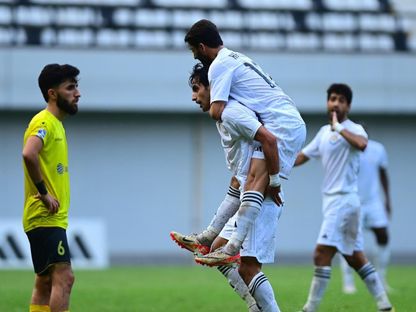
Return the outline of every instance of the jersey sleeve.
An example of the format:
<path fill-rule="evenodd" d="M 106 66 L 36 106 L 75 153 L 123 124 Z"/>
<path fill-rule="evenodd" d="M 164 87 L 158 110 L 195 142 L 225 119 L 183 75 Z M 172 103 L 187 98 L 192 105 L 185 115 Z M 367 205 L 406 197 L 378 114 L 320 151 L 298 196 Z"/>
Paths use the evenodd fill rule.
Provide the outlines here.
<path fill-rule="evenodd" d="M 384 146 L 380 144 L 380 167 L 384 169 L 387 169 L 388 165 L 388 158 L 387 153 Z"/>
<path fill-rule="evenodd" d="M 302 153 L 309 158 L 319 158 L 321 155 L 319 149 L 319 147 L 323 131 L 324 128 L 321 128 L 320 130 L 309 144 L 302 149 Z"/>
<path fill-rule="evenodd" d="M 50 136 L 51 138 L 50 128 L 47 121 L 43 119 L 38 119 L 40 120 L 35 120 L 31 126 L 30 125 L 31 130 L 29 134 L 29 136 L 35 136 L 41 139 L 42 140 L 44 145 L 46 145 L 49 140 Z"/>
<path fill-rule="evenodd" d="M 358 124 L 356 124 L 350 131 L 355 134 L 358 135 L 362 136 L 368 139 L 368 135 L 362 125 Z"/>
<path fill-rule="evenodd" d="M 245 138 L 250 141 L 254 140 L 254 138 L 258 130 L 262 125 L 252 112 L 250 111 L 241 104 L 236 104 L 234 105 L 226 105 L 228 106 L 223 112 L 222 117 L 222 121 L 225 127 L 237 135 Z"/>
<path fill-rule="evenodd" d="M 233 69 L 229 68 L 222 63 L 213 63 L 209 70 L 208 79 L 209 77 L 210 91 L 211 103 L 217 101 L 223 101 L 227 102 L 229 98 L 232 80 L 233 78 Z"/>

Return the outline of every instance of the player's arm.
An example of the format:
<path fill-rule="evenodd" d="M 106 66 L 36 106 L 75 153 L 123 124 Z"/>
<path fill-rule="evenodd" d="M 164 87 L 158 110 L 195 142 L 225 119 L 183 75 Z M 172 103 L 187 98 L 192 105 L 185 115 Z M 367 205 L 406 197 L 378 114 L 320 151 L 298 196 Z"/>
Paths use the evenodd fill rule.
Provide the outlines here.
<path fill-rule="evenodd" d="M 368 139 L 363 136 L 355 134 L 344 128 L 338 121 L 337 117 L 336 112 L 332 112 L 332 122 L 331 126 L 333 130 L 337 132 L 352 146 L 359 150 L 364 151 L 367 146 L 368 140 Z"/>
<path fill-rule="evenodd" d="M 211 104 L 209 112 L 210 117 L 214 119 L 215 120 L 221 120 L 221 116 L 223 111 L 226 104 L 226 102 L 224 101 L 215 101 L 211 103 Z"/>
<path fill-rule="evenodd" d="M 40 167 L 39 159 L 39 155 L 43 147 L 43 140 L 36 136 L 30 136 L 27 140 L 22 153 L 23 159 L 27 170 L 30 177 L 37 188 L 39 193 L 37 196 L 40 198 L 47 208 L 51 213 L 57 213 L 59 206 L 59 202 L 53 197 L 49 194 L 44 183 Z"/>
<path fill-rule="evenodd" d="M 391 205 L 389 187 L 389 182 L 387 172 L 388 171 L 384 168 L 380 167 L 379 170 L 380 181 L 384 192 L 385 200 L 385 205 L 386 211 L 389 217 L 390 217 L 392 212 L 391 209 Z"/>
<path fill-rule="evenodd" d="M 308 158 L 303 152 L 300 152 L 297 156 L 297 157 L 295 161 L 294 166 L 299 166 L 305 163 L 309 160 L 309 156 Z"/>
<path fill-rule="evenodd" d="M 260 126 L 256 133 L 254 137 L 255 140 L 261 143 L 266 164 L 268 175 L 269 175 L 268 180 L 269 188 L 268 193 L 276 203 L 279 206 L 283 204 L 283 202 L 279 194 L 281 189 L 281 184 L 279 174 L 280 167 L 279 162 L 277 139 L 274 135 L 263 126 Z"/>

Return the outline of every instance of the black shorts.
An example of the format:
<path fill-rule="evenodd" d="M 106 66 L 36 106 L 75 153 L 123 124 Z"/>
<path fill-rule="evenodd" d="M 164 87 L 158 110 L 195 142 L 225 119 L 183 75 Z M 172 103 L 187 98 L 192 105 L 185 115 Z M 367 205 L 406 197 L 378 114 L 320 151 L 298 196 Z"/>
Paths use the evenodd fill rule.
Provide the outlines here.
<path fill-rule="evenodd" d="M 30 245 L 33 265 L 35 273 L 39 275 L 47 274 L 50 266 L 57 263 L 66 263 L 70 264 L 70 253 L 67 240 L 66 231 L 65 229 L 58 227 L 41 227 L 29 231 L 26 233 L 28 237 Z"/>

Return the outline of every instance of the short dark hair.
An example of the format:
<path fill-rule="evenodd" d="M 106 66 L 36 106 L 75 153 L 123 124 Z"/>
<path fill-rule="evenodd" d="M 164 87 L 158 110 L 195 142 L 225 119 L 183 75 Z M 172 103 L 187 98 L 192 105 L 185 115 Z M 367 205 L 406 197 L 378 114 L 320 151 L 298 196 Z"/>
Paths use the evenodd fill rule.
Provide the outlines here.
<path fill-rule="evenodd" d="M 330 86 L 327 91 L 327 100 L 329 100 L 331 94 L 334 93 L 342 95 L 346 98 L 348 105 L 351 105 L 353 95 L 352 90 L 347 84 L 339 83 L 335 83 L 331 85 Z"/>
<path fill-rule="evenodd" d="M 188 82 L 189 86 L 192 87 L 193 81 L 193 80 L 197 80 L 200 83 L 206 87 L 210 86 L 209 85 L 208 76 L 208 67 L 204 66 L 202 63 L 198 63 L 196 64 L 195 64 L 190 75 Z"/>
<path fill-rule="evenodd" d="M 38 78 L 38 84 L 44 98 L 47 103 L 48 101 L 48 90 L 58 86 L 65 81 L 69 80 L 77 82 L 77 77 L 80 73 L 79 69 L 73 66 L 66 64 L 62 65 L 56 64 L 49 64 L 44 67 L 41 72 Z"/>
<path fill-rule="evenodd" d="M 192 25 L 192 26 L 185 36 L 184 41 L 190 45 L 195 47 L 202 43 L 211 48 L 216 48 L 224 44 L 219 33 L 217 26 L 212 22 L 206 19 L 202 19 Z"/>

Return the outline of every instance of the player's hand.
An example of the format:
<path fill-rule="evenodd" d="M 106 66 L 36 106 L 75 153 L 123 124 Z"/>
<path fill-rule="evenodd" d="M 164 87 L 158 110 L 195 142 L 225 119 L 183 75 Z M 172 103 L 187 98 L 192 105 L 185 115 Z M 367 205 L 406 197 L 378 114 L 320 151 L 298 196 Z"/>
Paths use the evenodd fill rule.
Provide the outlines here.
<path fill-rule="evenodd" d="M 51 214 L 53 214 L 57 213 L 60 205 L 58 200 L 56 199 L 48 193 L 44 195 L 38 194 L 34 197 L 40 199 L 44 204 L 50 213 Z"/>
<path fill-rule="evenodd" d="M 284 203 L 280 195 L 281 188 L 280 186 L 276 187 L 273 187 L 269 186 L 268 189 L 268 193 L 269 195 L 272 199 L 279 207 L 283 205 Z"/>
<path fill-rule="evenodd" d="M 334 131 L 334 125 L 338 123 L 338 120 L 337 115 L 335 111 L 332 112 L 332 117 L 331 130 Z"/>

